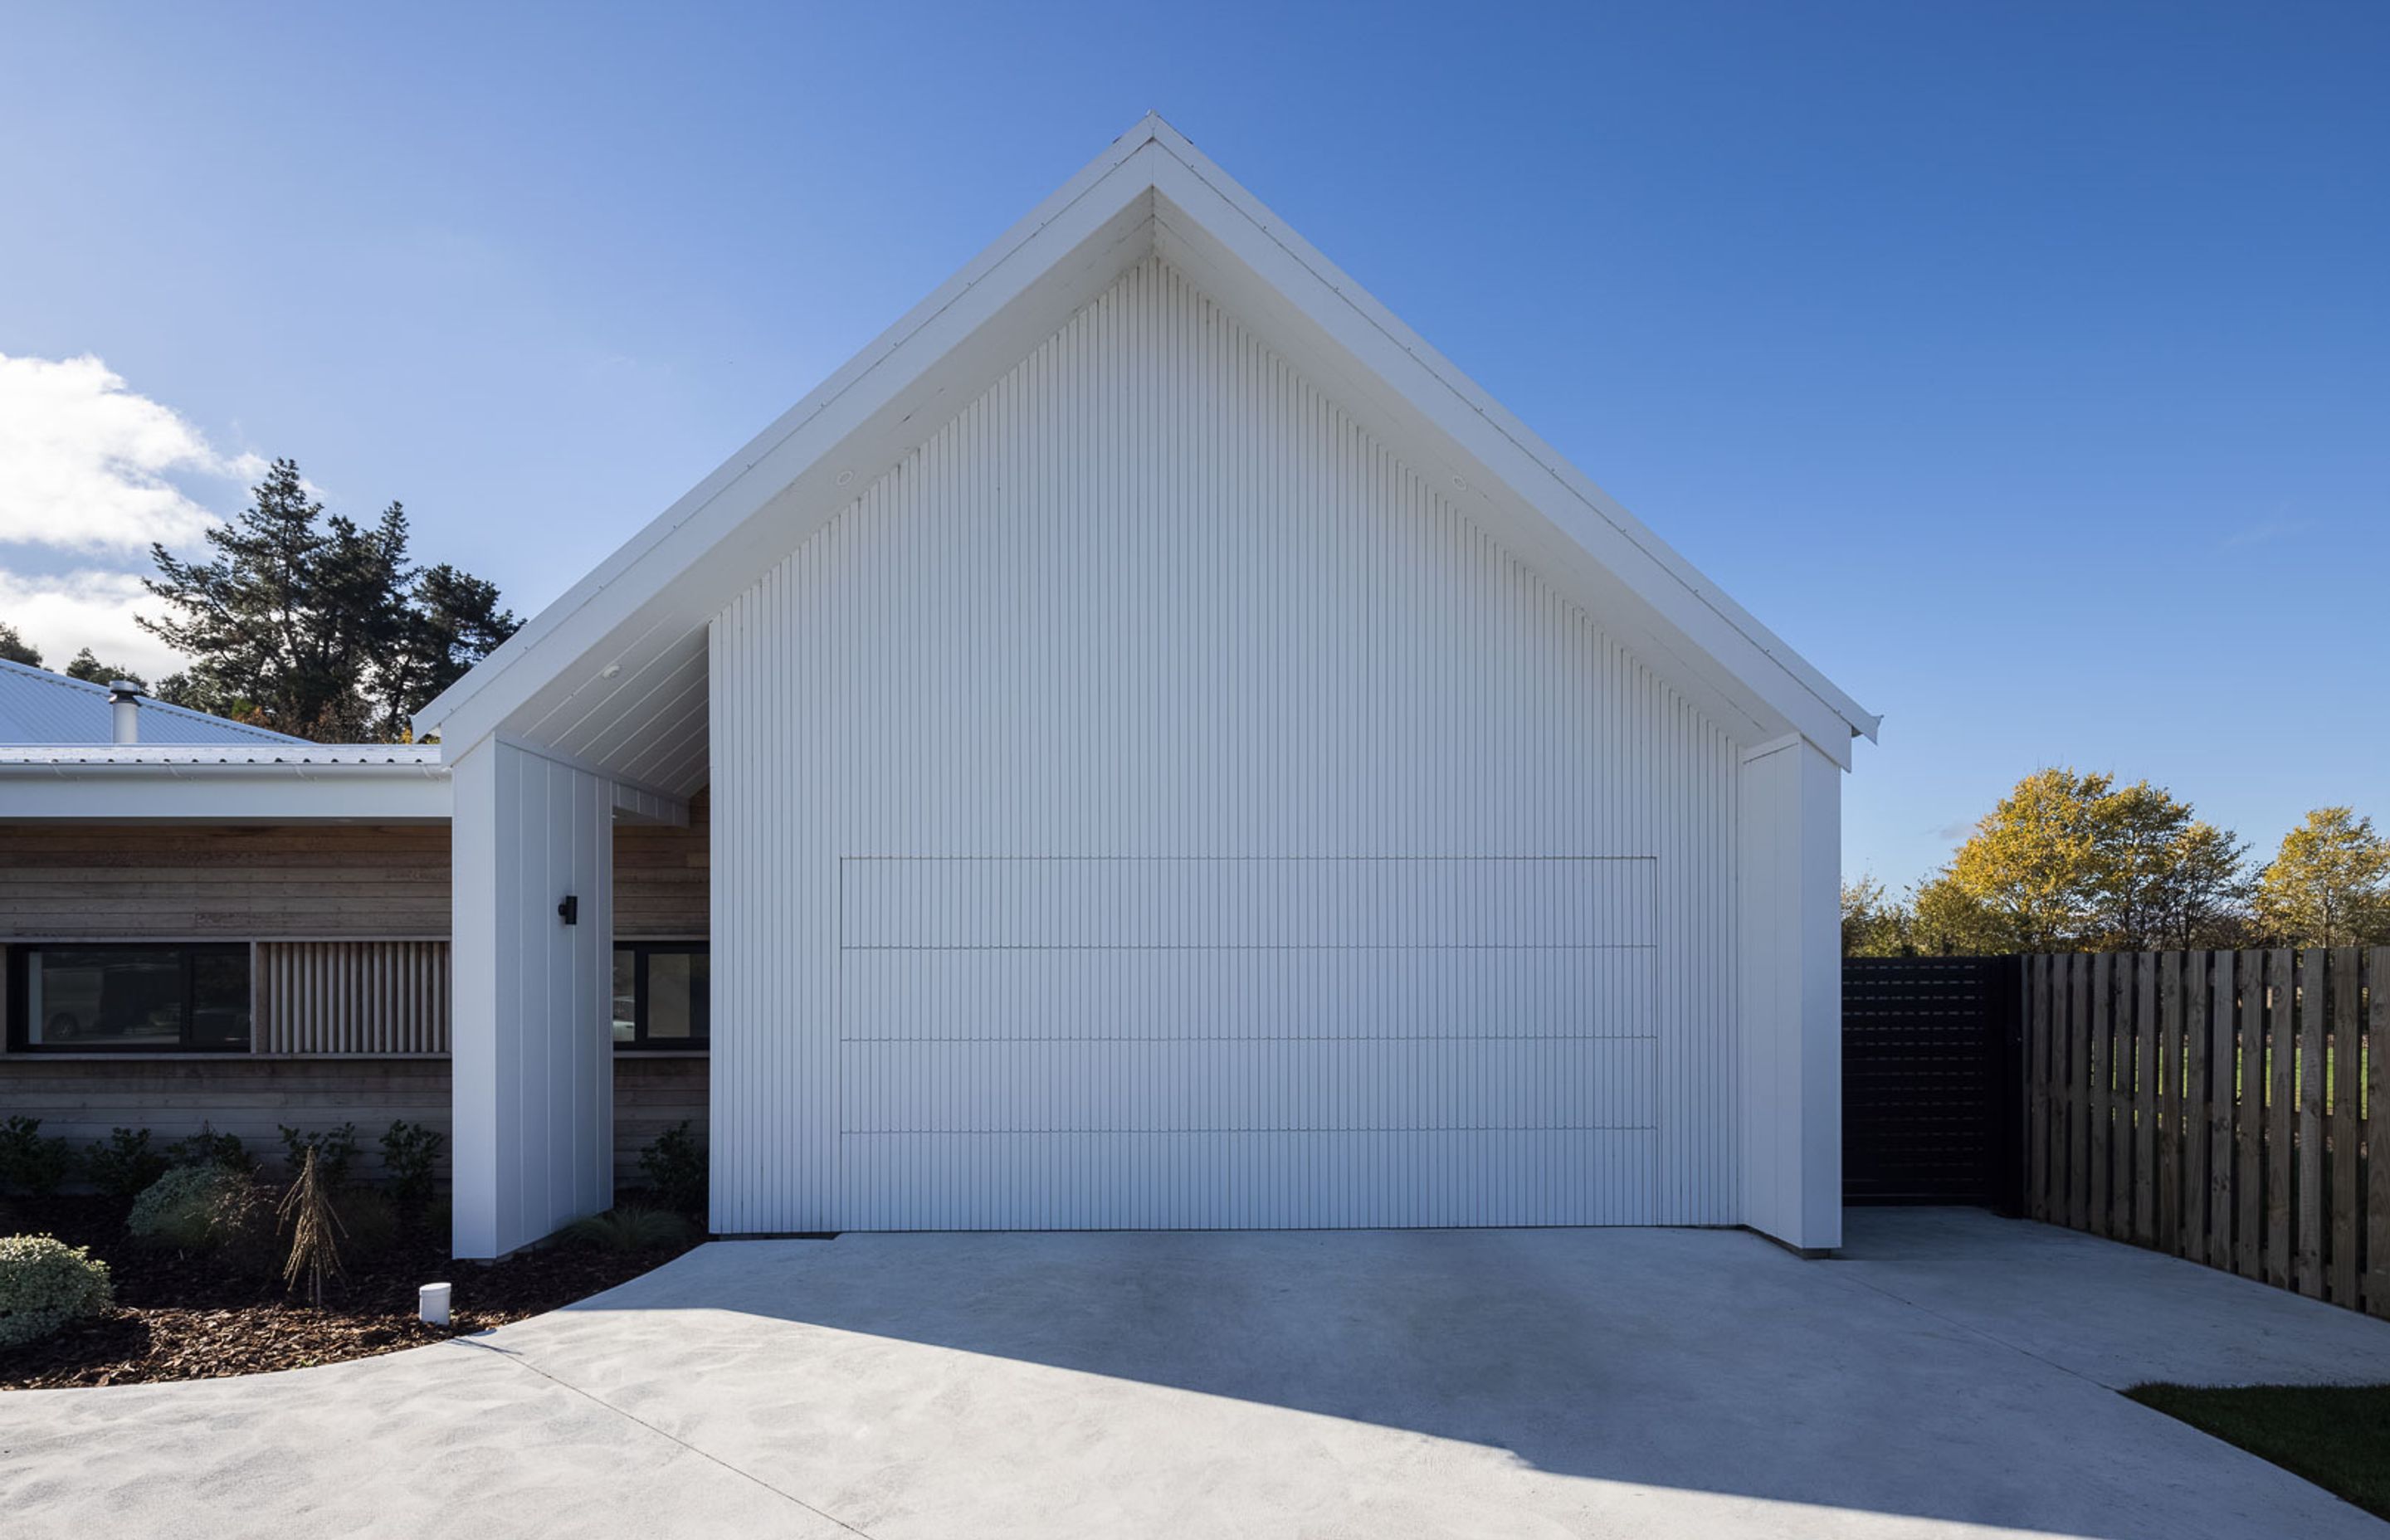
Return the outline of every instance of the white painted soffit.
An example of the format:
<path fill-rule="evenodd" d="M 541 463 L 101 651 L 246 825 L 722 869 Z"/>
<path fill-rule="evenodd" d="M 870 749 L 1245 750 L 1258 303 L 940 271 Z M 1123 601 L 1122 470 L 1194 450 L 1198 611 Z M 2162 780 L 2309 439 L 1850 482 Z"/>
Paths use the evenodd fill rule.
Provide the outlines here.
<path fill-rule="evenodd" d="M 416 717 L 418 735 L 436 730 L 459 750 L 504 728 L 673 795 L 704 783 L 704 626 L 713 613 L 1100 293 L 1130 264 L 1156 251 L 1278 349 L 1397 455 L 1426 475 L 1743 742 L 1797 731 L 1846 767 L 1853 736 L 1875 736 L 1879 723 L 1531 432 L 1160 119 L 1150 116 Z"/>

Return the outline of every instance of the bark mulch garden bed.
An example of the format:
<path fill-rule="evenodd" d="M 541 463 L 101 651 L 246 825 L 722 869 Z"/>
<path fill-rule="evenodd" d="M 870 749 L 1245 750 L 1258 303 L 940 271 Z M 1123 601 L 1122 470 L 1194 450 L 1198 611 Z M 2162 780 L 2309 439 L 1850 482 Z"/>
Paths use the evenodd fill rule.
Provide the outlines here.
<path fill-rule="evenodd" d="M 237 1272 L 208 1256 L 190 1257 L 133 1245 L 125 1233 L 126 1202 L 95 1196 L 0 1200 L 0 1234 L 50 1234 L 109 1263 L 116 1303 L 109 1315 L 72 1324 L 53 1338 L 0 1351 L 0 1389 L 88 1386 L 212 1378 L 313 1366 L 373 1355 L 466 1334 L 560 1307 L 640 1275 L 689 1249 L 703 1238 L 696 1228 L 680 1243 L 634 1252 L 555 1245 L 487 1264 L 450 1261 L 445 1230 L 415 1226 L 378 1255 L 346 1260 L 346 1276 L 328 1283 L 321 1310 L 287 1292 L 278 1276 Z M 451 1325 L 427 1326 L 417 1317 L 418 1287 L 435 1280 L 455 1285 Z"/>

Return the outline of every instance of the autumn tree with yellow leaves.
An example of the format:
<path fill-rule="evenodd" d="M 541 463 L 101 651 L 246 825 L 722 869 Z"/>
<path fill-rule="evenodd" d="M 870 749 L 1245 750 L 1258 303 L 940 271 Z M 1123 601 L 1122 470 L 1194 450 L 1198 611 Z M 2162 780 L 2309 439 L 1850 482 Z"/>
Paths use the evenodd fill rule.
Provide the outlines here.
<path fill-rule="evenodd" d="M 1866 878 L 1844 894 L 1844 945 L 1856 954 L 1903 952 L 1962 954 L 2144 949 L 2229 944 L 2239 939 L 2248 886 L 2243 868 L 2246 848 L 2231 832 L 2197 819 L 2191 805 L 2145 780 L 2121 785 L 2112 776 L 2053 766 L 2027 776 L 1977 825 L 1948 865 L 1915 890 L 1906 904 L 1891 904 Z"/>
<path fill-rule="evenodd" d="M 2324 947 L 2390 943 L 2390 840 L 2377 833 L 2371 818 L 2358 815 L 2349 806 L 2313 809 L 2283 840 L 2276 856 L 2260 873 L 2255 887 L 2256 910 L 2268 937 L 2280 945 Z"/>

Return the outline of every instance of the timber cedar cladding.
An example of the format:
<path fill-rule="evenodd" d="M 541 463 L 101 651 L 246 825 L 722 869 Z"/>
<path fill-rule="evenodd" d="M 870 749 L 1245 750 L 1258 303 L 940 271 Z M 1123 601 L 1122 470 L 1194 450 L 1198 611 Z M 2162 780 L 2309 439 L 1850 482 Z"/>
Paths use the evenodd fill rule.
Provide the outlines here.
<path fill-rule="evenodd" d="M 450 931 L 450 832 L 444 825 L 229 826 L 0 824 L 0 939 L 439 939 Z M 689 828 L 623 826 L 615 831 L 616 930 L 623 938 L 700 938 L 707 934 L 709 851 L 705 797 L 692 801 Z"/>
<path fill-rule="evenodd" d="M 450 929 L 450 833 L 444 824 L 247 826 L 0 824 L 0 964 L 16 942 L 252 942 L 256 1054 L 331 1053 L 364 1056 L 444 1053 L 447 1046 L 447 939 Z M 699 940 L 708 937 L 709 850 L 706 799 L 694 799 L 689 827 L 623 826 L 615 830 L 616 936 L 624 941 Z"/>

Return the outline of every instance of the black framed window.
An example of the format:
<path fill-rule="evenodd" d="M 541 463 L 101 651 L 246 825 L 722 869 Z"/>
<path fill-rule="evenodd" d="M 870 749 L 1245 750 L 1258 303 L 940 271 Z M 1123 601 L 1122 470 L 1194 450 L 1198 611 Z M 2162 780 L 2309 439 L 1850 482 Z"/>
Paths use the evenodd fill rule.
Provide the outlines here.
<path fill-rule="evenodd" d="M 706 1048 L 710 1039 L 710 962 L 708 943 L 700 942 L 617 943 L 613 956 L 613 1041 L 621 1050 Z"/>
<path fill-rule="evenodd" d="M 240 943 L 16 944 L 9 949 L 9 1039 L 12 1051 L 106 1052 L 247 1051 L 251 1045 L 251 1004 L 249 947 Z"/>

